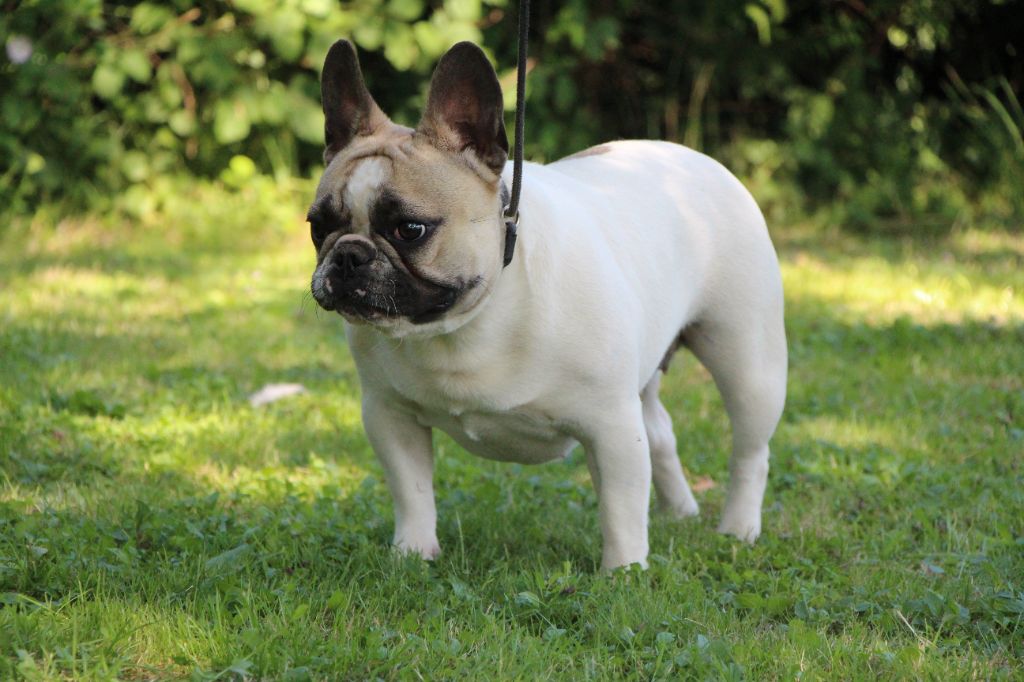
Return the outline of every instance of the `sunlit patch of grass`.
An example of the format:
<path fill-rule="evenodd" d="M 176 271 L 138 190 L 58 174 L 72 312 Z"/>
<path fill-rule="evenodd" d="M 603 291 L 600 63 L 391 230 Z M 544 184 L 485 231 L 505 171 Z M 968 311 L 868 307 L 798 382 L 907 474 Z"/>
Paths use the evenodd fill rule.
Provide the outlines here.
<path fill-rule="evenodd" d="M 998 324 L 1019 324 L 1024 318 L 1024 240 L 1020 235 L 966 230 L 952 234 L 947 240 L 927 242 L 876 240 L 866 242 L 835 231 L 813 241 L 812 248 L 806 248 L 806 233 L 785 234 L 778 240 L 788 298 L 796 302 L 807 301 L 830 306 L 830 311 L 846 320 L 882 324 L 904 317 L 923 324 L 975 321 Z M 829 242 L 829 249 L 820 248 L 821 238 Z"/>
<path fill-rule="evenodd" d="M 965 262 L 992 260 L 1003 260 L 1020 263 L 1024 258 L 1024 232 L 1008 232 L 975 230 L 969 229 L 953 233 L 949 238 L 949 247 Z"/>
<path fill-rule="evenodd" d="M 919 440 L 919 435 L 905 422 L 885 422 L 862 415 L 852 415 L 844 417 L 833 415 L 822 415 L 802 420 L 791 428 L 788 438 L 802 441 L 813 440 L 830 442 L 840 447 L 860 448 L 868 446 L 876 446 L 886 448 L 922 448 L 925 444 Z"/>
<path fill-rule="evenodd" d="M 1010 277 L 1012 283 L 996 283 L 976 281 L 954 266 L 923 267 L 914 261 L 892 262 L 880 257 L 868 257 L 836 264 L 819 259 L 802 251 L 795 260 L 783 266 L 784 280 L 788 296 L 795 301 L 809 299 L 829 306 L 836 315 L 848 320 L 863 320 L 876 324 L 890 322 L 904 315 L 920 323 L 957 323 L 974 320 L 997 324 L 1011 324 L 1024 320 L 1024 282 L 1018 277 Z"/>
<path fill-rule="evenodd" d="M 201 187 L 196 200 L 137 225 L 88 218 L 52 226 L 39 221 L 7 236 L 0 259 L 0 678 L 312 678 L 483 677 L 712 678 L 1019 677 L 1024 606 L 1024 383 L 1024 237 L 963 231 L 942 242 L 863 240 L 813 231 L 777 235 L 787 289 L 791 365 L 788 408 L 775 439 L 763 538 L 752 548 L 713 533 L 727 481 L 728 421 L 709 374 L 682 354 L 663 383 L 664 402 L 675 418 L 681 458 L 692 482 L 701 481 L 701 518 L 653 523 L 651 570 L 600 576 L 597 503 L 580 453 L 545 467 L 510 466 L 474 459 L 443 435 L 436 438 L 439 535 L 446 552 L 431 566 L 390 554 L 391 507 L 381 473 L 360 427 L 358 383 L 337 315 L 319 314 L 306 295 L 312 257 L 296 197 L 216 196 Z M 271 382 L 301 382 L 309 392 L 260 408 L 249 406 L 248 394 Z"/>
<path fill-rule="evenodd" d="M 351 489 L 370 474 L 367 468 L 350 463 L 329 462 L 312 454 L 305 465 L 298 465 L 281 462 L 274 464 L 265 464 L 259 468 L 205 464 L 193 467 L 192 472 L 195 479 L 202 482 L 203 486 L 218 490 L 237 490 L 249 495 L 278 494 L 282 486 L 295 493 L 312 496 L 327 486 L 339 486 L 343 489 Z"/>

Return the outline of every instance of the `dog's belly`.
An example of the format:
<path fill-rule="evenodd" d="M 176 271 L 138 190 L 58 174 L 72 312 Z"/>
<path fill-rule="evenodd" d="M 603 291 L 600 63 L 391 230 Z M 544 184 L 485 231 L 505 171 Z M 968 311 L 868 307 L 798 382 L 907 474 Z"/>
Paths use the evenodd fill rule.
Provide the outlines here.
<path fill-rule="evenodd" d="M 478 456 L 489 459 L 527 464 L 535 464 L 565 458 L 578 442 L 560 431 L 554 422 L 537 416 L 520 413 L 491 414 L 473 411 L 454 411 L 423 410 L 416 416 L 421 424 L 442 430 L 468 451 Z"/>

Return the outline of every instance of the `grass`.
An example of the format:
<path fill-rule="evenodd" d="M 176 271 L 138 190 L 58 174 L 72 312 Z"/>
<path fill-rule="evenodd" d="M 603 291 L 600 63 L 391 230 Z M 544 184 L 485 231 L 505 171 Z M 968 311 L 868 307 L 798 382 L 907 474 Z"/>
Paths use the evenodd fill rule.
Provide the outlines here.
<path fill-rule="evenodd" d="M 712 532 L 723 498 L 728 423 L 709 377 L 695 362 L 678 362 L 664 384 L 665 402 L 675 419 L 682 459 L 704 509 L 699 521 L 653 523 L 651 569 L 600 575 L 596 500 L 578 452 L 565 462 L 533 468 L 490 463 L 468 456 L 445 437 L 437 437 L 441 558 L 432 564 L 394 557 L 388 549 L 392 512 L 381 474 L 360 428 L 357 381 L 338 317 L 317 312 L 305 295 L 312 255 L 301 219 L 307 188 L 294 192 L 189 188 L 141 221 L 35 219 L 9 228 L 0 252 L 0 679 L 42 679 L 596 678 L 1019 678 L 1024 671 L 1024 236 L 966 231 L 932 243 L 851 238 L 811 229 L 779 229 L 776 238 L 784 264 L 792 365 L 788 408 L 775 439 L 763 537 L 751 548 Z M 257 409 L 245 397 L 269 382 L 301 382 L 309 392 Z"/>

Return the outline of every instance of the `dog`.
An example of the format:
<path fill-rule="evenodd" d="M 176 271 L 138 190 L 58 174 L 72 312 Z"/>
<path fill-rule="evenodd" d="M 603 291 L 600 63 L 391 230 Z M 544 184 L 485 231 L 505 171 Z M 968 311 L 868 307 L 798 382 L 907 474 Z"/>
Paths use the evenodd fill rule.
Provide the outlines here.
<path fill-rule="evenodd" d="M 469 42 L 456 44 L 441 58 L 431 80 L 426 106 L 416 130 L 397 125 L 384 114 L 368 92 L 351 42 L 337 41 L 326 55 L 321 83 L 325 126 L 325 168 L 308 216 L 316 257 L 311 293 L 321 308 L 341 314 L 362 387 L 362 415 L 366 434 L 384 470 L 394 505 L 394 546 L 429 560 L 439 554 L 433 481 L 432 429 L 441 429 L 471 453 L 490 459 L 526 463 L 559 460 L 582 444 L 599 503 L 603 569 L 646 563 L 652 478 L 659 508 L 675 518 L 696 515 L 699 507 L 683 475 L 669 414 L 658 398 L 660 380 L 674 351 L 686 346 L 710 372 L 722 396 L 732 426 L 730 481 L 719 530 L 753 543 L 761 531 L 761 508 L 768 472 L 769 444 L 785 402 L 787 362 L 782 283 L 776 254 L 757 204 L 737 179 L 710 157 L 667 141 L 619 141 L 601 145 L 547 165 L 525 164 L 518 241 L 511 262 L 505 268 L 506 206 L 511 174 L 501 92 L 495 71 L 481 49 Z"/>

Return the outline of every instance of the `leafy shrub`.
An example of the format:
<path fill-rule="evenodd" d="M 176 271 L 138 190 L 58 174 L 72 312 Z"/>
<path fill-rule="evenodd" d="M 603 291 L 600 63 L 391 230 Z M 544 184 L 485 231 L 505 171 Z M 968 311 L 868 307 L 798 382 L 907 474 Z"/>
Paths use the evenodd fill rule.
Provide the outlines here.
<path fill-rule="evenodd" d="M 319 161 L 323 139 L 318 80 L 319 69 L 330 43 L 341 36 L 353 36 L 365 51 L 372 80 L 381 103 L 400 113 L 408 112 L 419 91 L 401 72 L 423 75 L 453 42 L 464 39 L 481 40 L 477 24 L 483 10 L 479 0 L 451 0 L 431 11 L 422 0 L 374 0 L 342 6 L 332 0 L 212 0 L 199 5 L 189 2 L 102 2 L 98 0 L 28 0 L 0 16 L 0 33 L 7 46 L 8 60 L 0 65 L 0 89 L 5 93 L 0 110 L 1 199 L 15 212 L 29 210 L 41 200 L 60 198 L 81 206 L 98 194 L 146 184 L 157 175 L 184 170 L 203 175 L 216 175 L 241 153 L 278 177 L 304 171 Z M 381 87 L 389 77 L 403 88 Z"/>
<path fill-rule="evenodd" d="M 539 61 L 531 74 L 527 149 L 531 156 L 550 159 L 578 148 L 582 143 L 617 137 L 655 137 L 678 141 L 712 153 L 739 171 L 771 213 L 791 221 L 794 208 L 830 210 L 835 220 L 855 229 L 944 230 L 963 220 L 997 219 L 1002 226 L 1020 228 L 1024 222 L 1019 179 L 1024 157 L 1012 129 L 1020 130 L 1019 93 L 1024 81 L 1024 63 L 1014 57 L 1024 51 L 1024 11 L 997 0 L 883 0 L 873 3 L 784 0 L 655 3 L 627 0 L 612 4 L 567 0 L 542 20 L 544 43 L 533 52 Z M 951 90 L 963 78 L 969 97 Z"/>
<path fill-rule="evenodd" d="M 534 3 L 526 155 L 548 161 L 606 139 L 637 137 L 675 140 L 714 154 L 739 171 L 778 220 L 792 219 L 793 209 L 832 210 L 835 220 L 857 229 L 947 229 L 959 220 L 989 220 L 1013 227 L 1023 224 L 1020 90 L 1024 77 L 1024 11 L 1000 0 L 881 0 L 877 2 L 789 0 L 690 0 L 684 2 L 552 0 Z M 157 176 L 183 171 L 216 178 L 234 161 L 278 177 L 313 174 L 320 161 L 322 125 L 317 74 L 328 45 L 339 36 L 349 36 L 358 44 L 369 86 L 383 108 L 401 122 L 415 124 L 431 67 L 451 44 L 464 38 L 484 43 L 495 57 L 511 116 L 516 44 L 516 6 L 506 0 L 371 0 L 351 4 L 327 0 L 208 0 L 204 1 L 1 0 L 0 31 L 9 58 L 0 60 L 0 202 L 17 213 L 56 198 L 76 207 L 126 191 L 136 206 Z"/>

